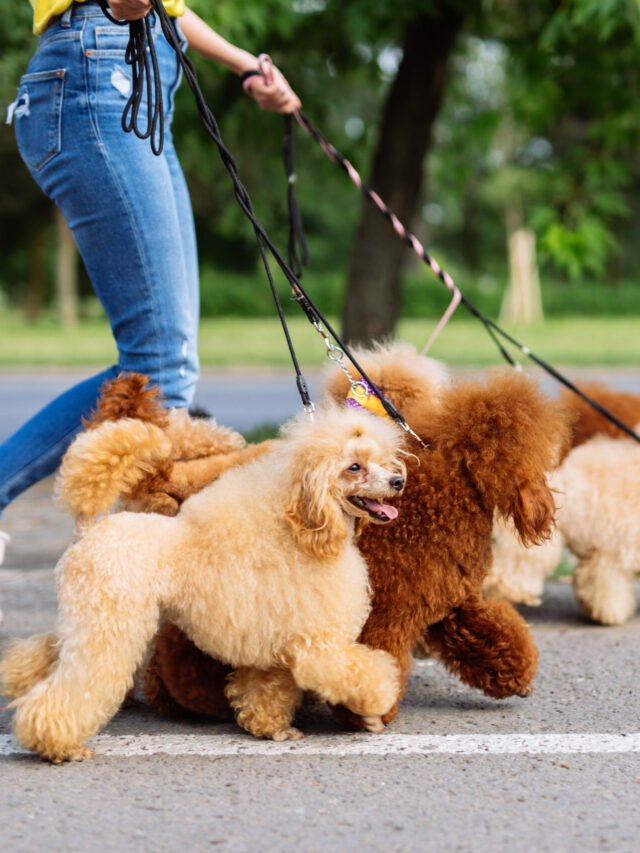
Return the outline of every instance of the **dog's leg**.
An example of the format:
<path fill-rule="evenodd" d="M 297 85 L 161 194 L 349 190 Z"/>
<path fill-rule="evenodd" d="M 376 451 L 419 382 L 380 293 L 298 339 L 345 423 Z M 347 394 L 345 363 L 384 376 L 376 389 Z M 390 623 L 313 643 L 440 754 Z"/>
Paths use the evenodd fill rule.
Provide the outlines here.
<path fill-rule="evenodd" d="M 146 670 L 144 687 L 146 703 L 161 713 L 177 715 L 192 712 L 209 715 L 222 720 L 231 719 L 233 715 L 225 694 L 225 684 L 228 675 L 232 672 L 232 668 L 221 663 L 203 652 L 176 626 L 166 622 L 160 629 L 156 638 L 153 653 Z"/>
<path fill-rule="evenodd" d="M 15 700 L 29 692 L 35 684 L 47 677 L 58 658 L 57 643 L 57 634 L 50 633 L 12 642 L 6 650 L 5 656 L 0 663 L 0 692 L 10 700 Z"/>
<path fill-rule="evenodd" d="M 235 712 L 238 724 L 255 736 L 272 738 L 277 741 L 300 739 L 303 735 L 300 731 L 290 725 L 296 710 L 302 700 L 302 691 L 296 684 L 291 673 L 284 669 L 273 669 L 264 671 L 251 667 L 241 667 L 233 672 L 229 679 L 225 692 L 228 700 Z"/>
<path fill-rule="evenodd" d="M 399 675 L 399 684 L 394 703 L 389 710 L 382 715 L 382 722 L 385 726 L 390 724 L 398 714 L 399 704 L 406 689 L 410 671 L 412 666 L 412 660 L 408 638 L 404 636 L 393 636 L 386 627 L 386 636 L 377 636 L 375 642 L 365 637 L 369 624 L 368 622 L 360 641 L 370 648 L 381 648 L 393 657 L 398 667 Z M 351 711 L 343 705 L 333 706 L 332 712 L 335 718 L 343 725 L 360 730 L 368 728 L 362 716 Z M 370 622 L 374 623 L 374 619 L 370 616 Z"/>
<path fill-rule="evenodd" d="M 633 573 L 622 567 L 624 562 L 613 554 L 606 554 L 596 551 L 581 561 L 574 572 L 572 580 L 576 596 L 586 614 L 594 620 L 603 624 L 615 625 L 624 624 L 636 611 L 636 603 L 632 580 Z"/>
<path fill-rule="evenodd" d="M 145 585 L 136 586 L 137 601 L 132 584 L 127 588 L 108 588 L 108 578 L 102 573 L 87 572 L 84 585 L 67 583 L 60 588 L 59 653 L 58 660 L 48 675 L 14 703 L 16 710 L 13 727 L 16 738 L 25 747 L 56 763 L 66 760 L 79 760 L 91 756 L 91 751 L 84 748 L 85 739 L 99 731 L 118 709 L 133 683 L 134 675 L 157 628 L 158 612 L 152 599 L 141 600 L 145 594 Z"/>
<path fill-rule="evenodd" d="M 537 669 L 538 651 L 532 636 L 522 616 L 508 603 L 484 600 L 478 596 L 470 596 L 463 605 L 455 609 L 442 621 L 430 626 L 424 640 L 425 645 L 452 673 L 469 686 L 483 690 L 487 695 L 498 699 L 515 695 L 526 696 L 532 692 L 531 684 Z"/>
<path fill-rule="evenodd" d="M 389 654 L 381 650 L 373 650 L 359 643 L 347 643 L 335 638 L 318 638 L 307 645 L 296 649 L 283 657 L 291 669 L 294 679 L 300 688 L 315 692 L 332 705 L 344 705 L 351 711 L 362 716 L 365 727 L 370 731 L 379 732 L 385 729 L 381 717 L 390 710 L 398 696 L 400 688 L 399 672 L 396 662 Z"/>

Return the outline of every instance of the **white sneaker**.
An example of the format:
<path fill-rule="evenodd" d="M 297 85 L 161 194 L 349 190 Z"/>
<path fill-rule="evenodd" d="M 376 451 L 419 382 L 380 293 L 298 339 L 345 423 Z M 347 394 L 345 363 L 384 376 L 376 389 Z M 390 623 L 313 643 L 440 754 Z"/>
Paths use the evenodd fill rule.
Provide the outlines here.
<path fill-rule="evenodd" d="M 4 557 L 6 545 L 10 542 L 10 537 L 4 532 L 0 531 L 0 566 L 2 564 Z M 2 622 L 2 612 L 0 609 L 0 625 Z"/>
<path fill-rule="evenodd" d="M 10 537 L 4 532 L 0 531 L 0 565 L 2 565 L 4 557 L 6 545 L 10 542 Z"/>

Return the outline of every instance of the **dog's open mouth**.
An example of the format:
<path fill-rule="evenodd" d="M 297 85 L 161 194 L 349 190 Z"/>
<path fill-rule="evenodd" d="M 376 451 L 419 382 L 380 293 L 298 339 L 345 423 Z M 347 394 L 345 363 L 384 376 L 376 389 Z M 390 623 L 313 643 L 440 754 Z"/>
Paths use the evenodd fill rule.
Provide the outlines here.
<path fill-rule="evenodd" d="M 362 496 L 356 495 L 349 497 L 349 502 L 359 509 L 364 510 L 372 518 L 378 521 L 387 522 L 394 519 L 398 516 L 398 512 L 397 508 L 391 505 L 382 503 Z"/>

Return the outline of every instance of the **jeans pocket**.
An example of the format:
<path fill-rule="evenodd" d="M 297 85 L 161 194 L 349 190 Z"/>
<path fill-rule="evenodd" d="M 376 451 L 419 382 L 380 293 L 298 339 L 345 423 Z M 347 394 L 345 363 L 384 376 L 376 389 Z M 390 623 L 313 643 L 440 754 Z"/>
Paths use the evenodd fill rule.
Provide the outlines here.
<path fill-rule="evenodd" d="M 49 71 L 37 72 L 24 75 L 21 79 L 14 113 L 16 137 L 20 153 L 25 162 L 31 170 L 38 171 L 61 151 L 61 126 L 65 73 L 65 69 L 56 69 Z"/>
<path fill-rule="evenodd" d="M 129 38 L 129 28 L 116 25 L 110 26 L 95 26 L 95 49 L 92 53 L 99 56 L 104 57 L 108 56 L 124 58 Z"/>

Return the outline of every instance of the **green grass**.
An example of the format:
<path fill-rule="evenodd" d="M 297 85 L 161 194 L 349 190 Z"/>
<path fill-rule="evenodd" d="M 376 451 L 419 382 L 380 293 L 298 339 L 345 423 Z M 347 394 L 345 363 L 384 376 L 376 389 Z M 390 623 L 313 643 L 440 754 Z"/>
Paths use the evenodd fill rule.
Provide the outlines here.
<path fill-rule="evenodd" d="M 557 366 L 640 366 L 640 316 L 599 318 L 552 318 L 541 324 L 523 328 L 508 328 L 510 333 L 539 356 Z M 86 321 L 76 328 L 62 331 L 49 319 L 33 324 L 27 323 L 17 314 L 3 312 L 0 316 L 0 367 L 57 367 L 102 366 L 115 362 L 115 348 L 106 322 L 99 320 Z M 203 367 L 242 366 L 290 366 L 290 357 L 278 320 L 274 318 L 221 318 L 202 320 L 200 337 L 200 354 Z M 460 307 L 457 318 L 446 327 L 431 349 L 430 355 L 455 366 L 502 364 L 502 359 L 480 322 L 463 314 Z M 326 360 L 324 342 L 304 317 L 291 318 L 289 325 L 300 364 L 306 367 L 323 365 Z M 435 325 L 435 320 L 406 319 L 399 323 L 398 336 L 422 349 Z"/>

